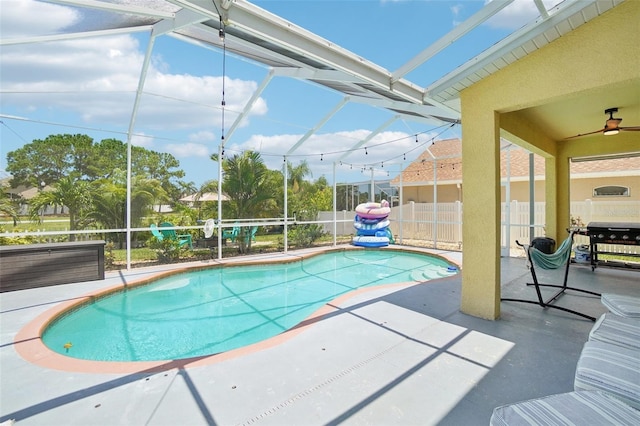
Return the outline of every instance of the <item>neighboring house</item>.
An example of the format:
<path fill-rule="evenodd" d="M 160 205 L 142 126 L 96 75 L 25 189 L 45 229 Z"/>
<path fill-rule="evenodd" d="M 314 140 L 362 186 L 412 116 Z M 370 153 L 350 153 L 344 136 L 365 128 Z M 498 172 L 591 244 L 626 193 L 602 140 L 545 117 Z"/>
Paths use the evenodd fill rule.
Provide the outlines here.
<path fill-rule="evenodd" d="M 439 140 L 429 147 L 398 176 L 391 181 L 391 185 L 398 188 L 402 186 L 402 205 L 412 201 L 419 203 L 430 203 L 434 201 L 434 181 L 437 186 L 437 201 L 443 204 L 462 200 L 464 186 L 462 179 L 463 162 L 461 157 L 462 143 L 460 139 Z M 589 198 L 595 202 L 602 200 L 629 201 L 640 201 L 640 156 L 623 158 L 577 162 L 571 162 L 571 201 L 583 201 Z M 504 141 L 501 151 L 502 201 L 506 201 L 507 182 L 509 182 L 510 201 L 529 202 L 529 152 L 517 146 Z M 542 157 L 534 154 L 535 201 L 544 201 L 545 162 Z"/>
<path fill-rule="evenodd" d="M 21 185 L 15 188 L 11 188 L 10 184 L 11 176 L 0 179 L 0 187 L 3 192 L 8 195 L 9 198 L 13 200 L 20 200 L 21 204 L 19 214 L 24 215 L 28 214 L 28 201 L 35 197 L 39 191 L 48 191 L 52 189 L 48 184 L 41 189 L 34 187 L 28 187 Z M 64 213 L 65 209 L 64 207 L 50 206 L 44 210 L 43 215 L 58 214 Z"/>

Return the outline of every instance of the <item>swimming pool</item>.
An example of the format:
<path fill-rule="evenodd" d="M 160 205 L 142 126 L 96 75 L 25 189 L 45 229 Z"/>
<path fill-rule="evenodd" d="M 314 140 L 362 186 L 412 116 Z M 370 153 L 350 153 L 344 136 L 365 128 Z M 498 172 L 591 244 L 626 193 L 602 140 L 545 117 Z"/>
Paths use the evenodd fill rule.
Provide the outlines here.
<path fill-rule="evenodd" d="M 377 285 L 434 279 L 455 274 L 458 270 L 445 260 L 438 257 L 395 250 L 347 250 L 330 252 L 290 263 L 283 263 L 212 268 L 187 272 L 159 279 L 150 284 L 135 287 L 98 298 L 60 316 L 47 327 L 42 336 L 43 343 L 53 351 L 73 358 L 102 361 L 140 361 L 175 360 L 210 355 L 249 345 L 277 335 L 295 326 L 331 300 L 358 289 Z"/>

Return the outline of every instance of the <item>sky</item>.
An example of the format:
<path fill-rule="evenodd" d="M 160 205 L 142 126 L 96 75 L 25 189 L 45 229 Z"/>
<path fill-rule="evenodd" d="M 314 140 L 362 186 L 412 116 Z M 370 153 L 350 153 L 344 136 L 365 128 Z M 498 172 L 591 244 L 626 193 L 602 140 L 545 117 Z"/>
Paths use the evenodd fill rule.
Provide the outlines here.
<path fill-rule="evenodd" d="M 0 46 L 0 177 L 6 175 L 6 154 L 28 143 L 55 134 L 87 134 L 97 142 L 108 137 L 126 141 L 142 64 L 149 41 L 149 33 L 134 33 L 73 40 Z M 156 39 L 132 137 L 132 144 L 176 156 L 186 174 L 184 180 L 197 186 L 218 178 L 218 164 L 209 158 L 217 152 L 221 139 L 269 71 L 266 67 L 217 50 L 206 49 L 166 35 Z M 483 7 L 485 0 L 447 1 L 411 0 L 260 0 L 252 3 L 393 72 Z M 461 137 L 461 126 L 433 126 L 399 119 L 367 143 L 369 147 L 349 150 L 393 115 L 390 111 L 355 103 L 348 103 L 287 159 L 295 165 L 307 160 L 314 180 L 323 175 L 331 184 L 334 180 L 333 159 L 345 156 L 336 166 L 335 181 L 352 183 L 370 180 L 372 168 L 376 179 L 393 178 L 434 141 Z M 342 94 L 300 80 L 278 77 L 273 79 L 251 111 L 225 143 L 225 155 L 233 155 L 248 149 L 258 150 L 269 168 L 282 169 L 285 152 L 321 121 L 342 99 Z M 404 77 L 424 88 L 538 16 L 533 0 L 518 0 Z M 65 33 L 90 24 L 83 15 L 67 5 L 27 0 L 1 0 L 0 5 L 0 40 Z M 223 74 L 225 109 L 221 108 Z M 544 0 L 547 8 L 560 0 Z"/>

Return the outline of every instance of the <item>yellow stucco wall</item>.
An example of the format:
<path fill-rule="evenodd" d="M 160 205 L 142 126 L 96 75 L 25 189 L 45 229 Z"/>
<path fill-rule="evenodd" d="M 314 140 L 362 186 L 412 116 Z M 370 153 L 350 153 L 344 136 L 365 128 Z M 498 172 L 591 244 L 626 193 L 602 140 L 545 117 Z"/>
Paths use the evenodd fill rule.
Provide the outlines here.
<path fill-rule="evenodd" d="M 499 156 L 498 152 L 500 128 L 514 136 L 527 149 L 545 157 L 546 166 L 545 187 L 547 234 L 560 242 L 565 238 L 569 219 L 569 157 L 574 156 L 620 152 L 628 152 L 638 145 L 637 139 L 632 139 L 633 132 L 621 133 L 615 144 L 557 142 L 545 135 L 544 129 L 538 129 L 518 114 L 519 110 L 558 101 L 565 97 L 574 97 L 597 88 L 613 87 L 618 83 L 638 80 L 640 73 L 638 66 L 640 47 L 636 37 L 640 18 L 640 1 L 628 1 L 470 87 L 461 93 L 464 173 L 463 178 L 464 195 L 462 312 L 483 318 L 496 319 L 500 316 L 500 208 Z M 610 52 L 614 57 L 604 58 Z"/>

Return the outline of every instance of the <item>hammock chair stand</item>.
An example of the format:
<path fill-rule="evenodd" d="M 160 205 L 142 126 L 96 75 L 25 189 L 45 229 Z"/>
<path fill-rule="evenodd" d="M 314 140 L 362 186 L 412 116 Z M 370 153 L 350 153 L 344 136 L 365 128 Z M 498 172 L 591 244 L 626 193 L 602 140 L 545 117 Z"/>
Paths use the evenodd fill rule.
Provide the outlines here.
<path fill-rule="evenodd" d="M 571 250 L 574 232 L 571 232 L 569 236 L 562 244 L 555 253 L 548 255 L 529 245 L 519 243 L 516 239 L 516 244 L 523 248 L 527 255 L 533 282 L 526 285 L 535 287 L 537 300 L 532 300 L 509 298 L 501 298 L 501 301 L 506 301 L 536 304 L 545 309 L 550 308 L 561 310 L 590 320 L 595 321 L 595 317 L 571 309 L 551 304 L 568 290 L 570 290 L 600 297 L 600 293 L 567 286 L 568 273 L 571 260 Z M 562 285 L 554 284 L 539 283 L 536 273 L 535 268 L 534 258 L 542 260 L 544 266 L 539 266 L 543 269 L 557 269 L 564 266 L 564 277 Z M 541 291 L 541 287 L 549 287 L 558 289 L 553 295 L 545 300 Z M 550 260 L 545 261 L 547 259 L 553 259 L 557 261 Z M 564 261 L 561 263 L 557 262 L 560 260 Z"/>

